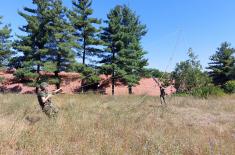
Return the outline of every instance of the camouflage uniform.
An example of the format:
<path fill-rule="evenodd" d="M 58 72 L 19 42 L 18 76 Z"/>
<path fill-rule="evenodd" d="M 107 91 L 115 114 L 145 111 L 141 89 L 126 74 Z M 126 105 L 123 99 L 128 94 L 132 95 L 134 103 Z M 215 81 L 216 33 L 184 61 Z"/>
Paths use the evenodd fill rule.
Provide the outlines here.
<path fill-rule="evenodd" d="M 161 85 L 160 88 L 160 97 L 161 103 L 162 105 L 162 99 L 166 105 L 165 99 L 166 93 L 165 94 L 165 90 Z"/>
<path fill-rule="evenodd" d="M 51 99 L 48 99 L 44 104 L 42 98 L 45 97 L 45 98 L 50 94 L 45 90 L 41 90 L 43 91 L 39 91 L 37 95 L 38 99 L 38 101 L 43 111 L 47 116 L 51 118 L 51 117 L 55 117 L 59 111 L 57 107 L 56 106 L 52 104 Z"/>
<path fill-rule="evenodd" d="M 162 99 L 166 105 L 165 98 L 166 95 L 165 90 L 161 83 L 153 77 L 152 79 L 157 83 L 160 88 L 160 100 L 162 105 Z"/>

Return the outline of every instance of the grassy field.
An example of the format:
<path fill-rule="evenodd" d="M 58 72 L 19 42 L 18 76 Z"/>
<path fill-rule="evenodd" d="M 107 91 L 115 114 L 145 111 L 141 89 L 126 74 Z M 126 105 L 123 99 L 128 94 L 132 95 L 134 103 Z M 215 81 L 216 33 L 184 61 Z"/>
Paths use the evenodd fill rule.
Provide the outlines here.
<path fill-rule="evenodd" d="M 231 96 L 220 98 L 211 98 L 207 100 L 197 99 L 190 97 L 174 97 L 168 98 L 168 106 L 161 105 L 158 98 L 137 96 L 128 96 L 118 97 L 89 95 L 58 95 L 53 100 L 60 108 L 60 112 L 56 120 L 49 120 L 41 111 L 37 103 L 36 96 L 30 95 L 17 95 L 9 94 L 7 95 L 0 95 L 0 154 L 19 155 L 32 155 L 36 154 L 41 155 L 50 154 L 57 155 L 78 154 L 85 155 L 89 154 L 112 155 L 138 155 L 157 154 L 161 155 L 170 154 L 183 154 L 187 155 L 200 154 L 206 154 L 210 155 L 219 154 L 225 154 L 230 155 L 235 154 L 235 96 Z M 38 122 L 34 123 L 30 122 L 25 118 L 41 118 Z"/>

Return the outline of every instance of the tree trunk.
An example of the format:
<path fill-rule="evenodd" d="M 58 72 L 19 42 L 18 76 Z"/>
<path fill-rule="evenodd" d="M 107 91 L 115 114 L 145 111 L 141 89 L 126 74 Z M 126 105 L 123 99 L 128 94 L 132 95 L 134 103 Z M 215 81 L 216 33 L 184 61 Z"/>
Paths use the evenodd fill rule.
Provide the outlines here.
<path fill-rule="evenodd" d="M 133 94 L 132 90 L 132 86 L 129 85 L 128 87 L 128 91 L 130 95 Z"/>
<path fill-rule="evenodd" d="M 83 64 L 85 68 L 85 64 L 86 52 L 86 42 L 85 44 L 86 40 L 84 35 L 83 38 L 84 36 L 83 50 L 83 56 L 82 60 L 83 58 Z M 83 88 L 84 85 L 84 81 L 85 83 L 84 79 L 82 79 L 81 84 L 81 92 L 84 93 L 84 86 Z"/>
<path fill-rule="evenodd" d="M 112 95 L 116 94 L 115 93 L 114 88 L 115 90 L 115 77 L 113 76 L 115 76 L 114 72 L 115 74 L 114 69 L 113 67 L 112 76 Z"/>
<path fill-rule="evenodd" d="M 83 46 L 84 50 L 83 48 L 83 65 L 85 65 L 85 58 L 86 54 L 85 43 Z"/>
<path fill-rule="evenodd" d="M 115 56 L 115 52 L 113 52 L 112 62 L 113 66 L 112 71 L 112 95 L 116 94 L 115 93 L 115 89 L 114 91 L 115 87 L 115 71 L 114 62 Z"/>
<path fill-rule="evenodd" d="M 36 93 L 38 93 L 39 89 L 38 85 L 37 85 L 40 79 L 40 65 L 37 65 L 37 71 L 38 77 L 36 79 L 36 91 L 35 89 Z"/>
<path fill-rule="evenodd" d="M 59 80 L 58 81 L 56 84 L 56 88 L 59 89 L 61 85 L 61 80 L 59 75 L 60 71 L 60 67 L 61 63 L 60 65 L 61 60 L 61 56 L 59 54 L 57 57 L 57 71 L 53 72 L 55 73 L 55 77 Z"/>
<path fill-rule="evenodd" d="M 84 93 L 84 86 L 83 88 L 84 84 L 84 79 L 82 79 L 81 82 L 81 93 Z"/>
<path fill-rule="evenodd" d="M 58 82 L 56 84 L 56 88 L 59 89 L 61 85 L 61 80 L 59 76 L 59 71 L 55 71 L 54 74 L 55 72 L 55 76 L 58 80 Z"/>

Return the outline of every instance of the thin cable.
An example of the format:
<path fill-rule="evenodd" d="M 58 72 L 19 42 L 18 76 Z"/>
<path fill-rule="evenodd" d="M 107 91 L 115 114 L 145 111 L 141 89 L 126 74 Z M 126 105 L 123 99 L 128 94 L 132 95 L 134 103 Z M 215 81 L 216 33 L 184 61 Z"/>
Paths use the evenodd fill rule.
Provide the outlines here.
<path fill-rule="evenodd" d="M 164 77 L 169 67 L 170 65 L 171 67 L 171 61 L 172 63 L 174 56 L 175 58 L 175 53 L 179 43 L 181 36 L 181 30 L 179 30 L 179 31 L 175 45 L 172 52 L 171 57 L 170 57 L 167 65 L 165 69 L 165 71 L 161 77 L 160 76 L 160 80 Z"/>

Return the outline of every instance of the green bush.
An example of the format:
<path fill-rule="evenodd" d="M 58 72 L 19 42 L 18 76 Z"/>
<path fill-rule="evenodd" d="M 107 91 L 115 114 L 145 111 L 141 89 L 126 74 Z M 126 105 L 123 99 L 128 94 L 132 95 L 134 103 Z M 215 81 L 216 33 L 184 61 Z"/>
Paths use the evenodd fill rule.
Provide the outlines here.
<path fill-rule="evenodd" d="M 208 98 L 210 96 L 223 96 L 224 94 L 223 88 L 222 90 L 220 87 L 214 86 L 205 86 L 203 87 L 193 89 L 192 94 L 192 95 L 197 97 Z"/>
<path fill-rule="evenodd" d="M 227 81 L 223 86 L 224 89 L 226 93 L 235 93 L 235 80 L 230 80 L 232 81 Z"/>

